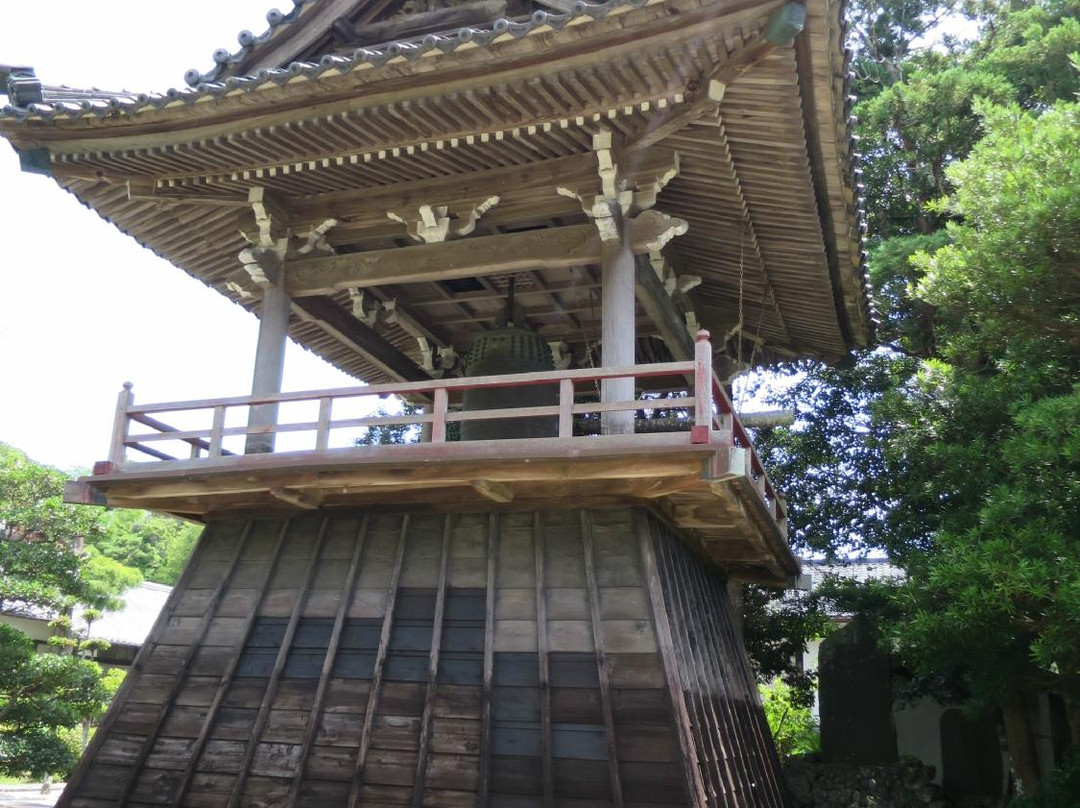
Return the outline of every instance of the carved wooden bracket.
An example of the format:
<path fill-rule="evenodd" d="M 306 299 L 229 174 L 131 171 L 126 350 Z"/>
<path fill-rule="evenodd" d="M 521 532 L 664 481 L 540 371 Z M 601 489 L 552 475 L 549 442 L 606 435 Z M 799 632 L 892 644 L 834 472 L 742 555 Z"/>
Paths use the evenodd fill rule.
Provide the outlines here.
<path fill-rule="evenodd" d="M 337 219 L 330 218 L 322 222 L 308 233 L 305 244 L 295 251 L 301 255 L 308 255 L 313 253 L 332 254 L 336 252 L 333 246 L 329 244 L 326 235 L 330 230 L 339 223 Z"/>
<path fill-rule="evenodd" d="M 678 154 L 671 152 L 671 163 L 657 165 L 643 170 L 634 163 L 640 162 L 632 157 L 629 165 L 621 165 L 613 145 L 612 132 L 603 130 L 593 135 L 593 149 L 597 159 L 597 182 L 579 185 L 561 185 L 556 189 L 560 195 L 577 199 L 581 202 L 583 211 L 595 222 L 603 241 L 616 241 L 619 237 L 619 217 L 628 215 L 632 212 L 648 210 L 655 205 L 659 192 L 679 173 Z"/>
<path fill-rule="evenodd" d="M 447 205 L 422 204 L 408 208 L 387 211 L 387 217 L 405 225 L 408 233 L 413 239 L 425 243 L 437 243 L 446 241 L 451 236 L 466 236 L 474 230 L 480 217 L 500 201 L 500 197 L 496 195 Z"/>

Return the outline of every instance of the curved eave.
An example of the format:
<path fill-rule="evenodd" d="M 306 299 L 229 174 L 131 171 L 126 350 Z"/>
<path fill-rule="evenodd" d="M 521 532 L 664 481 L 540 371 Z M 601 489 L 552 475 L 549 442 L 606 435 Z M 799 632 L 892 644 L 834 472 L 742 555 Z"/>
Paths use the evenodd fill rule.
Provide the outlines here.
<path fill-rule="evenodd" d="M 529 25 L 491 29 L 456 40 L 430 36 L 419 42 L 394 43 L 376 54 L 368 48 L 351 57 L 328 56 L 316 64 L 302 63 L 154 98 L 87 99 L 4 110 L 0 130 L 19 149 L 47 148 L 58 179 L 91 207 L 151 249 L 221 291 L 220 276 L 242 246 L 234 223 L 223 227 L 217 255 L 202 255 L 195 245 L 172 240 L 177 228 L 154 216 L 154 203 L 124 202 L 124 181 L 150 173 L 161 187 L 203 182 L 200 173 L 231 160 L 254 140 L 275 141 L 274 126 L 331 127 L 334 116 L 352 113 L 402 117 L 410 108 L 490 91 L 491 84 L 514 88 L 559 71 L 588 70 L 605 59 L 633 59 L 675 35 L 688 44 L 715 40 L 723 48 L 755 31 L 779 3 L 709 3 L 696 0 L 613 0 L 570 15 L 536 16 Z M 819 313 L 769 325 L 780 351 L 832 360 L 872 339 L 873 313 L 863 270 L 844 59 L 840 46 L 840 7 L 830 0 L 810 0 L 805 33 L 732 85 L 720 110 L 721 145 L 734 132 L 728 155 L 712 154 L 698 165 L 730 171 L 750 221 L 760 223 L 761 294 L 772 299 L 783 321 L 783 307 L 813 296 Z M 733 115 L 742 97 L 747 107 L 774 105 L 783 120 L 782 142 L 796 153 L 791 200 L 804 220 L 801 253 L 783 258 L 784 214 L 776 212 L 775 188 L 787 181 L 781 176 L 754 182 L 763 160 L 737 141 L 754 142 L 753 120 L 740 124 Z M 589 115 L 623 114 L 638 126 L 649 104 L 678 102 L 700 64 L 688 58 L 691 74 L 670 75 L 667 86 L 635 86 L 618 98 L 616 111 L 598 106 Z M 357 360 L 307 322 L 293 324 L 296 338 L 346 371 L 365 379 L 380 378 L 379 368 Z M 211 187 L 244 195 L 244 185 L 276 183 L 274 170 L 254 163 Z M 740 288 L 726 255 L 709 282 L 718 306 L 732 310 L 732 289 Z M 289 158 L 318 184 L 334 173 L 327 156 Z M 581 108 L 572 105 L 546 120 L 535 116 L 510 125 L 560 127 L 575 119 Z M 389 154 L 389 144 L 359 144 L 352 160 Z M 392 140 L 394 157 L 435 145 L 398 138 Z M 215 209 L 190 204 L 183 220 L 211 219 Z M 755 90 L 780 78 L 786 89 L 774 97 Z M 665 194 L 673 198 L 693 181 L 679 177 Z M 718 231 L 708 248 L 723 253 L 726 235 Z M 702 320 L 709 328 L 728 330 L 732 323 Z M 678 150 L 685 128 L 664 143 Z M 410 342 L 405 333 L 386 336 L 403 347 Z M 764 323 L 765 311 L 748 316 L 747 323 Z M 832 328 L 836 338 L 814 337 Z"/>

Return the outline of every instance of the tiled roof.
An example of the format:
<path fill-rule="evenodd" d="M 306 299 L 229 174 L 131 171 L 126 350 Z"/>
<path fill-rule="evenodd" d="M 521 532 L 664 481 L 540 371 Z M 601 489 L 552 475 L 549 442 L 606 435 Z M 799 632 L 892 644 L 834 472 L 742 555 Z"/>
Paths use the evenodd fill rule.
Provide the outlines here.
<path fill-rule="evenodd" d="M 231 52 L 225 48 L 220 48 L 214 51 L 213 56 L 215 66 L 203 74 L 196 68 L 189 69 L 184 75 L 185 80 L 190 86 L 195 87 L 202 83 L 215 81 L 226 66 L 240 63 L 257 48 L 279 34 L 282 28 L 299 20 L 302 7 L 316 0 L 293 0 L 294 8 L 286 14 L 276 8 L 270 9 L 266 15 L 269 28 L 260 35 L 255 35 L 249 30 L 241 30 L 237 37 L 240 47 L 239 51 Z"/>
<path fill-rule="evenodd" d="M 157 583 L 143 582 L 124 591 L 121 595 L 124 605 L 120 610 L 104 612 L 101 617 L 92 624 L 90 633 L 93 638 L 107 640 L 114 644 L 138 646 L 145 640 L 167 600 L 173 588 Z M 54 610 L 33 606 L 7 610 L 6 615 L 45 622 L 53 620 L 57 615 Z M 84 608 L 80 606 L 75 609 L 73 617 L 75 624 L 81 627 Z"/>
<path fill-rule="evenodd" d="M 895 565 L 887 558 L 870 557 L 829 563 L 820 561 L 799 559 L 804 574 L 809 576 L 811 589 L 817 589 L 828 575 L 844 579 L 851 579 L 862 582 L 872 580 L 902 580 L 907 577 L 903 569 Z"/>
<path fill-rule="evenodd" d="M 20 77 L 21 93 L 8 95 L 13 103 L 0 108 L 0 117 L 23 121 L 30 119 L 49 120 L 58 118 L 75 119 L 89 116 L 106 117 L 136 113 L 145 108 L 159 109 L 178 104 L 191 104 L 206 98 L 256 90 L 271 83 L 280 86 L 297 79 L 315 79 L 325 74 L 345 74 L 362 65 L 379 67 L 392 60 L 414 61 L 434 51 L 451 53 L 465 46 L 485 47 L 509 37 L 518 39 L 542 29 L 561 29 L 577 20 L 600 19 L 616 9 L 641 8 L 651 0 L 611 0 L 595 4 L 578 1 L 571 12 L 564 14 L 536 11 L 525 23 L 499 18 L 489 26 L 461 28 L 453 34 L 433 34 L 391 42 L 378 46 L 358 48 L 349 55 L 326 54 L 317 62 L 294 62 L 283 68 L 262 68 L 252 75 L 228 78 L 218 82 L 213 79 L 227 61 L 240 58 L 235 54 L 224 54 L 216 69 L 201 75 L 189 70 L 185 78 L 196 86 L 181 89 L 171 88 L 162 93 L 141 93 L 92 91 L 42 85 L 31 77 Z"/>

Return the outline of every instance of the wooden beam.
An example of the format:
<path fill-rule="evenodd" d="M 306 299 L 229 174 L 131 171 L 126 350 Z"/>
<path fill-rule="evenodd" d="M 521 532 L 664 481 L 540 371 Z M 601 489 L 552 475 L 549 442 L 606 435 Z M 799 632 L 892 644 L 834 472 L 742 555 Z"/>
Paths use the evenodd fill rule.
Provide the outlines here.
<path fill-rule="evenodd" d="M 484 479 L 474 479 L 469 482 L 473 489 L 486 498 L 495 502 L 502 503 L 512 502 L 514 495 L 513 489 L 509 485 Z"/>
<path fill-rule="evenodd" d="M 498 214 L 501 208 L 512 207 L 520 201 L 535 204 L 538 199 L 549 196 L 554 205 L 567 206 L 566 198 L 558 195 L 555 188 L 565 185 L 579 185 L 589 182 L 598 183 L 596 156 L 592 152 L 544 160 L 529 164 L 460 173 L 436 178 L 396 183 L 392 185 L 351 189 L 289 198 L 290 226 L 296 233 L 333 217 L 340 222 L 338 229 L 353 229 L 365 227 L 383 227 L 389 222 L 387 212 L 427 204 L 457 207 L 470 200 L 498 196 L 501 202 L 486 216 L 485 221 Z M 676 152 L 661 148 L 643 149 L 627 167 L 627 180 L 632 183 L 666 173 L 678 166 Z"/>
<path fill-rule="evenodd" d="M 294 299 L 335 293 L 345 289 L 468 278 L 541 268 L 560 269 L 600 263 L 603 243 L 595 225 L 575 225 L 523 232 L 471 238 L 449 242 L 331 256 L 288 262 L 284 266 L 286 291 Z M 631 220 L 629 228 L 630 247 L 635 254 L 643 254 L 658 249 L 670 239 L 688 229 L 685 221 L 650 210 Z M 262 292 L 242 270 L 229 277 L 231 287 L 251 296 L 258 296 Z"/>
<path fill-rule="evenodd" d="M 322 499 L 321 492 L 304 491 L 283 487 L 272 487 L 268 491 L 274 498 L 297 507 L 308 510 L 312 510 L 316 509 L 321 505 Z"/>
<path fill-rule="evenodd" d="M 636 261 L 636 298 L 658 331 L 671 352 L 673 360 L 686 361 L 692 358 L 694 354 L 693 342 L 685 325 L 685 320 L 667 293 L 651 264 L 648 256 L 637 256 Z"/>
<path fill-rule="evenodd" d="M 315 296 L 293 300 L 293 306 L 303 319 L 313 322 L 338 339 L 364 356 L 394 378 L 404 381 L 428 381 L 431 377 L 388 341 L 347 312 L 328 297 Z"/>

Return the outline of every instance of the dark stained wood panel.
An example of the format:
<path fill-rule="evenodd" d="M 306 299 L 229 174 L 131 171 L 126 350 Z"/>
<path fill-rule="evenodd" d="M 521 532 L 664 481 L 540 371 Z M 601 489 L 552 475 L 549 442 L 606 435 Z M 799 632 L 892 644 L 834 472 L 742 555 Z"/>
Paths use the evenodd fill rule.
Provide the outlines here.
<path fill-rule="evenodd" d="M 324 509 L 291 518 L 211 522 L 126 682 L 59 803 L 62 808 L 103 803 L 118 806 L 252 806 L 343 808 L 368 805 L 457 806 L 665 806 L 782 808 L 784 801 L 766 725 L 727 604 L 725 582 L 672 531 L 642 510 L 624 508 L 493 513 L 353 512 Z M 699 799 L 693 786 L 695 771 L 706 784 Z"/>

